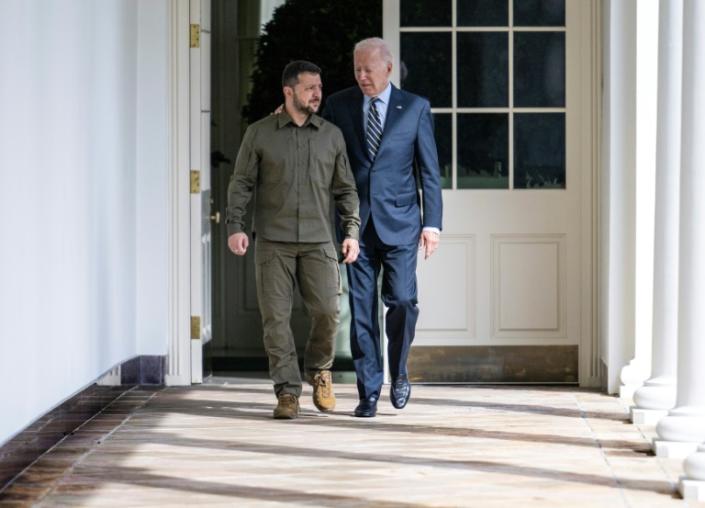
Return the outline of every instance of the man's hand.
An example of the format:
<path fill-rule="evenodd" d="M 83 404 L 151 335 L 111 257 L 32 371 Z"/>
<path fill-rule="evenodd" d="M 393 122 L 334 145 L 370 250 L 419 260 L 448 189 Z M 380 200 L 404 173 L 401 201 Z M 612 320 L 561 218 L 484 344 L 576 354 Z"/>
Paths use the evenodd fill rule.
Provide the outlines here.
<path fill-rule="evenodd" d="M 343 259 L 343 263 L 348 264 L 355 262 L 358 256 L 359 252 L 359 244 L 357 240 L 350 238 L 348 238 L 343 241 L 341 250 L 344 257 Z"/>
<path fill-rule="evenodd" d="M 228 237 L 228 246 L 232 252 L 236 255 L 240 256 L 244 256 L 246 252 L 249 245 L 249 240 L 247 234 L 243 233 L 235 233 Z"/>
<path fill-rule="evenodd" d="M 420 238 L 419 245 L 421 249 L 424 249 L 424 259 L 428 259 L 436 250 L 440 242 L 440 235 L 438 232 L 431 230 L 423 230 Z"/>
<path fill-rule="evenodd" d="M 280 104 L 271 114 L 272 115 L 276 115 L 281 114 L 284 110 L 284 104 Z"/>

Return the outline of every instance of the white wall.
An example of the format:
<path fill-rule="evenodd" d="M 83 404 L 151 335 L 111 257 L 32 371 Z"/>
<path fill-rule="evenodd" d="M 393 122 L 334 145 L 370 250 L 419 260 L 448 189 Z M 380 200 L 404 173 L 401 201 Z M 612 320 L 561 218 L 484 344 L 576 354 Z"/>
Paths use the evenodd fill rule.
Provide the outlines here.
<path fill-rule="evenodd" d="M 137 213 L 136 222 L 137 260 L 136 315 L 138 346 L 138 355 L 164 355 L 167 349 L 168 335 L 168 226 L 168 113 L 169 99 L 168 88 L 169 70 L 168 66 L 169 48 L 169 0 L 140 0 L 138 16 L 139 37 L 137 67 L 137 108 L 138 116 L 137 131 Z"/>
<path fill-rule="evenodd" d="M 111 367 L 138 354 L 166 354 L 166 224 L 167 99 L 166 0 L 70 0 L 3 0 L 0 4 L 0 19 L 4 20 L 6 42 L 0 49 L 0 428 L 0 444 L 41 415 L 93 381 Z"/>

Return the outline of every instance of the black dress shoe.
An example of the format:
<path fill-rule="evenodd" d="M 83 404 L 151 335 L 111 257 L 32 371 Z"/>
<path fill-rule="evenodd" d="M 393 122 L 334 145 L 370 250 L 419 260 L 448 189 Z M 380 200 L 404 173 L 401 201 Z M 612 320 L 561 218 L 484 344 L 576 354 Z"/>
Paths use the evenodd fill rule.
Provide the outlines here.
<path fill-rule="evenodd" d="M 401 409 L 405 407 L 410 397 L 411 386 L 406 376 L 399 376 L 396 380 L 392 382 L 390 390 L 390 398 L 393 406 L 398 409 Z"/>
<path fill-rule="evenodd" d="M 377 409 L 377 402 L 378 398 L 375 396 L 371 396 L 360 400 L 360 402 L 354 411 L 354 417 L 375 417 Z"/>

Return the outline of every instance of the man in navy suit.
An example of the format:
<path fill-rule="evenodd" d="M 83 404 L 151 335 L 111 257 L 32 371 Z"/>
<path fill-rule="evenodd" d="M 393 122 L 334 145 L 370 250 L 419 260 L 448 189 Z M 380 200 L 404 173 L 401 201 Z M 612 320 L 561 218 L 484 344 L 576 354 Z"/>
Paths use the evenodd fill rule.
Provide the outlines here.
<path fill-rule="evenodd" d="M 390 83 L 393 58 L 385 42 L 377 37 L 360 41 L 354 49 L 354 69 L 358 86 L 335 93 L 328 98 L 323 116 L 342 129 L 360 198 L 360 253 L 356 263 L 347 265 L 352 319 L 351 330 L 351 347 L 355 366 L 360 403 L 355 410 L 355 417 L 375 417 L 383 379 L 383 372 L 378 315 L 377 281 L 381 268 L 383 273 L 381 292 L 383 302 L 388 309 L 385 324 L 391 380 L 390 398 L 393 405 L 401 410 L 408 401 L 411 389 L 408 378 L 407 361 L 418 316 L 416 272 L 417 255 L 420 245 L 426 259 L 435 251 L 439 243 L 442 224 L 442 202 L 440 177 L 430 104 L 426 99 L 398 89 Z"/>

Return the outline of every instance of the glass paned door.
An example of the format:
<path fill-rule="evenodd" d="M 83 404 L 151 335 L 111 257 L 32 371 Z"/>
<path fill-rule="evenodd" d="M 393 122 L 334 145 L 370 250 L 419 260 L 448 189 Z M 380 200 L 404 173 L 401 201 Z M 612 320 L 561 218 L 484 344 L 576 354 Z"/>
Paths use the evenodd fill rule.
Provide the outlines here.
<path fill-rule="evenodd" d="M 442 177 L 444 214 L 441 246 L 432 257 L 417 264 L 419 315 L 408 371 L 416 380 L 449 381 L 449 371 L 467 381 L 498 381 L 509 372 L 507 360 L 514 366 L 518 382 L 540 382 L 542 375 L 534 358 L 546 359 L 564 379 L 594 379 L 598 374 L 593 320 L 594 239 L 597 154 L 598 99 L 600 91 L 599 30 L 601 0 L 384 0 L 384 36 L 395 57 L 392 73 L 394 84 L 431 100 Z"/>
<path fill-rule="evenodd" d="M 436 120 L 443 124 L 436 127 L 444 189 L 562 189 L 566 187 L 566 51 L 565 0 L 458 0 L 439 2 L 428 0 L 401 0 L 400 5 L 400 87 L 429 98 Z M 442 137 L 450 132 L 450 139 Z"/>
<path fill-rule="evenodd" d="M 407 57 L 402 61 L 401 76 L 402 88 L 406 88 L 426 97 L 437 107 L 450 107 L 452 103 L 452 44 L 450 33 L 431 33 L 416 32 L 401 34 L 401 53 Z"/>

